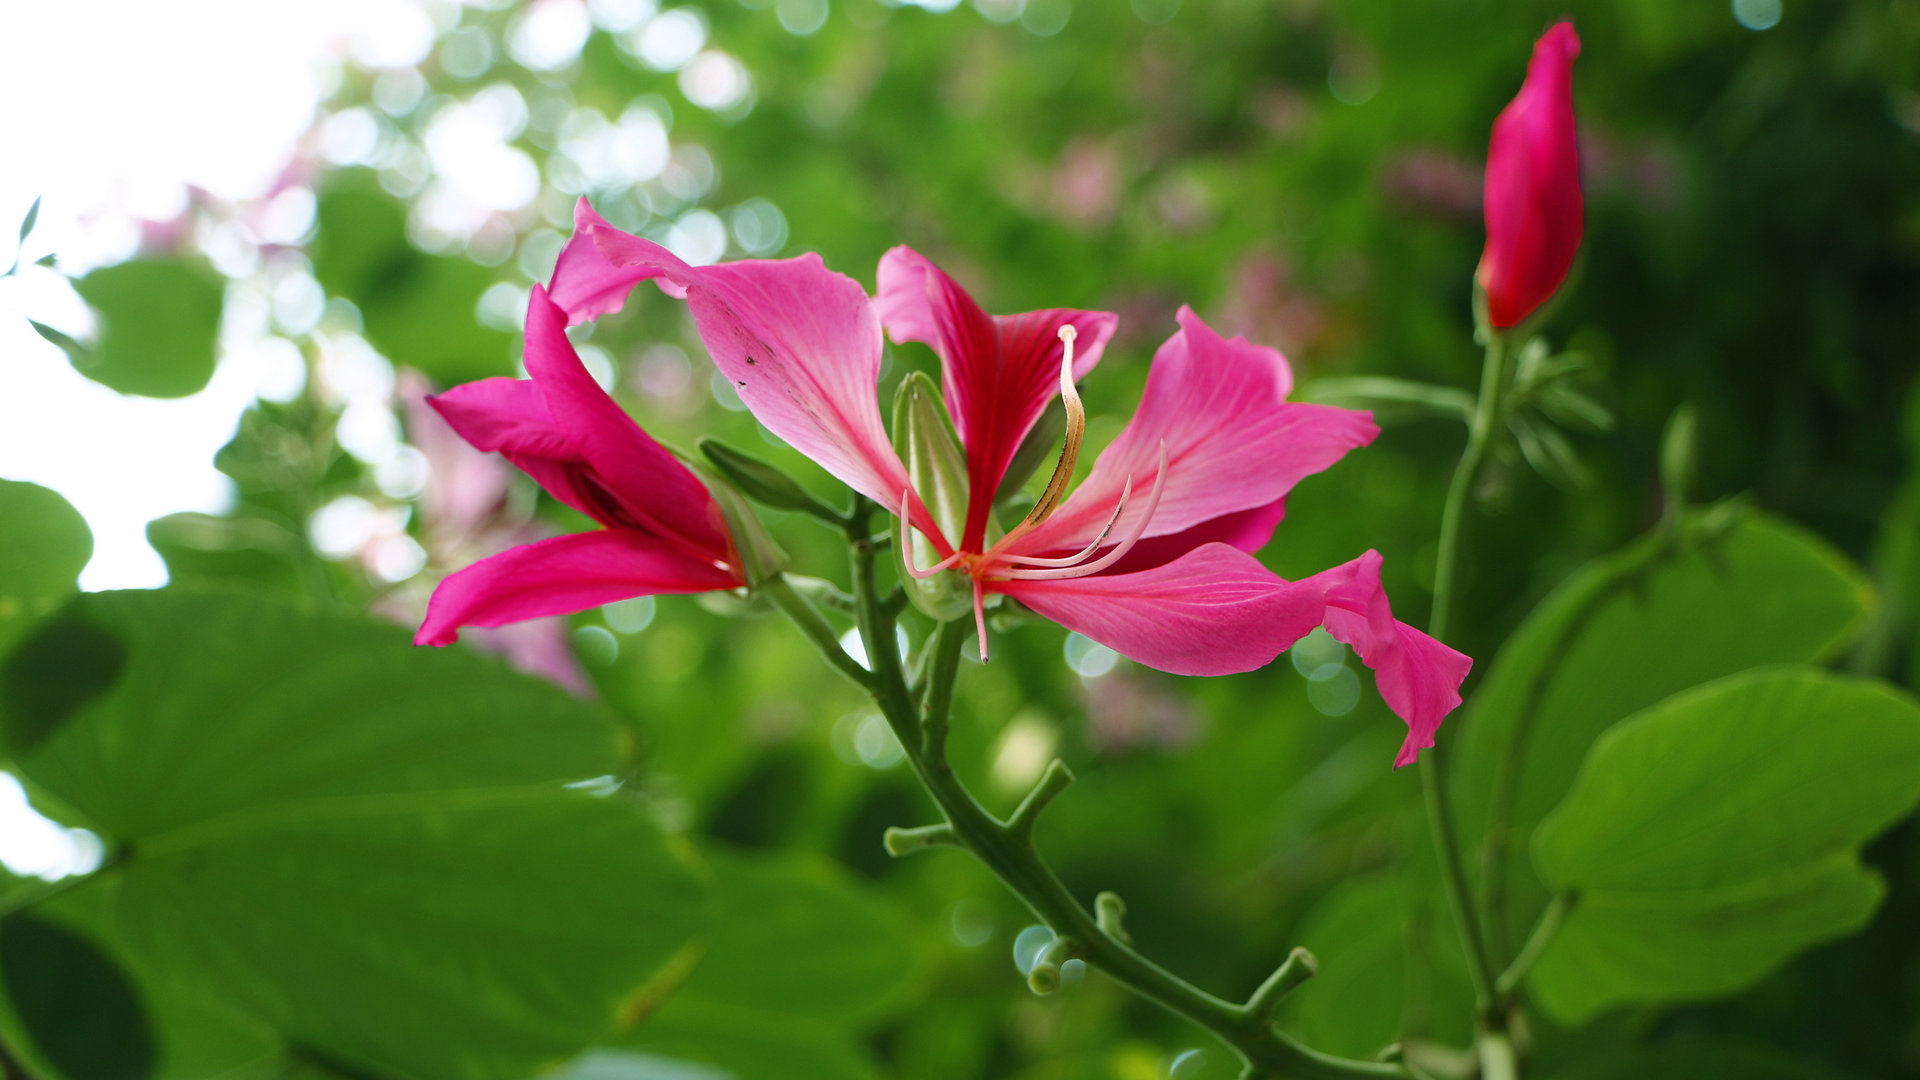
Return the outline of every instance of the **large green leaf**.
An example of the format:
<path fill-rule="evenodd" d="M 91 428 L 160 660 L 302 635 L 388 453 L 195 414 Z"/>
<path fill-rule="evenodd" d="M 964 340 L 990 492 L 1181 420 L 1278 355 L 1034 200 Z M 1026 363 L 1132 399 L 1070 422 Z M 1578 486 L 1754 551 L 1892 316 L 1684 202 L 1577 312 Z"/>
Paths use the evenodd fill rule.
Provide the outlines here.
<path fill-rule="evenodd" d="M 1746 672 L 1682 693 L 1616 726 L 1597 742 L 1571 793 L 1535 833 L 1534 856 L 1543 880 L 1576 898 L 1575 906 L 1533 974 L 1532 985 L 1543 1005 L 1572 1022 L 1619 1003 L 1707 997 L 1741 988 L 1805 946 L 1855 930 L 1869 917 L 1882 891 L 1876 877 L 1858 865 L 1858 846 L 1920 803 L 1920 705 L 1879 683 L 1794 667 Z"/>
<path fill-rule="evenodd" d="M 320 615 L 249 596 L 165 592 L 87 594 L 35 628 L 0 675 L 0 724 L 33 791 L 104 833 L 118 858 L 103 880 L 112 938 L 160 986 L 200 991 L 272 1026 L 291 1044 L 376 1075 L 513 1080 L 604 1038 L 683 973 L 691 940 L 705 922 L 705 887 L 674 846 L 631 801 L 569 789 L 565 783 L 622 771 L 620 737 L 596 709 L 466 651 L 413 649 L 403 630 L 354 618 Z M 99 666 L 76 694 L 49 691 L 65 677 L 18 661 L 51 640 L 79 653 L 112 649 L 118 662 Z"/>
<path fill-rule="evenodd" d="M 217 274 L 202 265 L 173 260 L 137 259 L 93 271 L 73 283 L 75 289 L 95 310 L 100 320 L 99 339 L 91 349 L 69 355 L 76 368 L 88 377 L 122 393 L 174 399 L 195 393 L 207 386 L 217 362 L 216 346 L 225 286 Z"/>
<path fill-rule="evenodd" d="M 155 1075 L 158 1054 L 151 1020 L 128 974 L 91 940 L 57 923 L 22 912 L 0 918 L 0 1034 L 44 1072 L 79 1080 L 146 1080 Z"/>
<path fill-rule="evenodd" d="M 478 298 L 499 277 L 494 271 L 463 258 L 433 255 L 416 249 L 407 239 L 405 206 L 383 192 L 371 170 L 347 170 L 333 177 L 318 196 L 318 233 L 310 248 L 315 277 L 329 295 L 351 300 L 361 311 L 365 339 L 395 363 L 415 368 L 444 385 L 513 372 L 513 335 L 481 325 L 475 317 Z"/>
<path fill-rule="evenodd" d="M 718 852 L 706 853 L 715 878 L 716 922 L 698 966 L 677 993 L 686 1000 L 759 1010 L 786 1017 L 845 1022 L 867 1016 L 898 992 L 912 970 L 912 944 L 895 918 L 870 889 L 827 861 L 795 855 L 773 859 Z"/>
<path fill-rule="evenodd" d="M 0 562 L 0 655 L 30 620 L 45 614 L 76 589 L 78 575 L 92 555 L 92 536 L 83 518 L 59 493 L 29 482 L 0 480 L 0 549 L 7 554 Z"/>
<path fill-rule="evenodd" d="M 1470 1036 L 1471 998 L 1452 925 L 1437 905 L 1420 908 L 1409 901 L 1421 897 L 1396 873 L 1357 877 L 1341 883 L 1311 910 L 1292 940 L 1312 951 L 1319 963 L 1318 974 L 1284 998 L 1280 1015 L 1283 1028 L 1317 1050 L 1344 1056 L 1369 1057 L 1397 1039 L 1414 1034 L 1457 1042 Z"/>
<path fill-rule="evenodd" d="M 1473 842 L 1492 821 L 1505 821 L 1507 856 L 1490 869 L 1512 883 L 1508 911 L 1515 938 L 1546 899 L 1524 862 L 1530 830 L 1564 795 L 1591 743 L 1613 723 L 1680 690 L 1755 666 L 1825 659 L 1852 637 L 1870 604 L 1867 586 L 1842 556 L 1797 527 L 1748 513 L 1727 525 L 1715 525 L 1711 514 L 1689 520 L 1677 536 L 1653 535 L 1586 567 L 1547 598 L 1523 624 L 1495 660 L 1463 726 L 1457 782 L 1464 836 Z"/>
<path fill-rule="evenodd" d="M 678 1071 L 593 1074 L 591 1080 L 745 1080 L 873 1080 L 880 1075 L 855 1037 L 839 1027 L 753 1009 L 740 1009 L 676 996 L 647 1022 L 634 1046 L 654 1060 L 654 1069 L 662 1070 L 661 1058 L 674 1063 Z"/>
<path fill-rule="evenodd" d="M 1701 1041 L 1689 1041 L 1655 1046 L 1630 1048 L 1590 1056 L 1573 1067 L 1554 1073 L 1550 1080 L 1702 1080 L 1720 1077 L 1742 1080 L 1843 1080 L 1845 1074 L 1764 1047 Z"/>

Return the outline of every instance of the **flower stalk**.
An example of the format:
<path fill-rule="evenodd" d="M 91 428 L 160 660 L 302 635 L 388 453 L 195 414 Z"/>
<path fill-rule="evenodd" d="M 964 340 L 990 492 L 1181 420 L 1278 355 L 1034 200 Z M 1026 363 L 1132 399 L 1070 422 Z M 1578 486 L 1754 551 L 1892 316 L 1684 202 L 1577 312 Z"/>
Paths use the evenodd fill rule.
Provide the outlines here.
<path fill-rule="evenodd" d="M 844 524 L 851 555 L 855 617 L 872 669 L 838 663 L 833 655 L 846 656 L 808 603 L 776 577 L 767 595 L 844 674 L 869 692 L 901 744 L 911 769 L 945 820 L 927 826 L 888 829 L 884 842 L 895 856 L 941 847 L 963 847 L 1000 879 L 1056 937 L 1054 964 L 1035 986 L 1046 991 L 1055 988 L 1058 966 L 1072 957 L 1104 972 L 1135 993 L 1199 1025 L 1228 1045 L 1243 1060 L 1247 1080 L 1351 1080 L 1355 1078 L 1408 1078 L 1404 1065 L 1336 1058 L 1305 1047 L 1274 1028 L 1271 1012 L 1281 996 L 1309 976 L 1316 967 L 1310 955 L 1298 948 L 1244 1005 L 1217 997 L 1168 972 L 1135 950 L 1120 923 L 1125 908 L 1117 894 L 1100 893 L 1093 913 L 1077 901 L 1033 846 L 1032 829 L 1045 807 L 1073 782 L 1064 763 L 1054 762 L 1015 812 L 1004 820 L 985 810 L 954 772 L 946 756 L 946 734 L 963 644 L 971 629 L 963 619 L 938 624 L 927 647 L 924 690 L 916 693 L 893 646 L 899 606 L 879 591 L 874 574 L 878 551 L 869 523 L 873 502 L 859 498 Z"/>

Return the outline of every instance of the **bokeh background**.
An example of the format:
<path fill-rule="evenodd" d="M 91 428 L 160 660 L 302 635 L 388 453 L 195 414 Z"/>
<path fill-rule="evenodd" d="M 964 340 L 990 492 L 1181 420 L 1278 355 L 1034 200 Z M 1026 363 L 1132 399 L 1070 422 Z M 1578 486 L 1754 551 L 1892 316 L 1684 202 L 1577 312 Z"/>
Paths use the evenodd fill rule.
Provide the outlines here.
<path fill-rule="evenodd" d="M 1584 256 L 1549 334 L 1590 363 L 1587 387 L 1615 422 L 1564 438 L 1573 459 L 1513 456 L 1496 474 L 1467 567 L 1459 646 L 1483 660 L 1556 582 L 1657 520 L 1659 433 L 1678 405 L 1698 410 L 1701 498 L 1738 495 L 1812 530 L 1869 570 L 1880 602 L 1848 665 L 1912 686 L 1920 559 L 1920 409 L 1909 400 L 1920 347 L 1920 4 L 1912 0 L 1618 0 L 1609 3 L 1341 0 L 541 0 L 531 3 L 74 3 L 8 11 L 0 73 L 0 220 L 41 207 L 0 299 L 0 476 L 56 489 L 84 515 L 93 541 L 82 588 L 218 585 L 409 622 L 439 576 L 505 544 L 580 525 L 524 481 L 460 450 L 412 404 L 426 389 L 513 371 L 527 287 L 548 277 L 581 195 L 610 220 L 700 262 L 814 252 L 870 286 L 880 253 L 906 242 L 942 264 L 994 312 L 1072 305 L 1120 312 L 1120 336 L 1084 389 L 1096 448 L 1119 430 L 1181 303 L 1223 331 L 1284 348 L 1301 382 L 1367 373 L 1471 388 L 1479 370 L 1469 307 L 1486 136 L 1545 24 L 1570 13 L 1585 45 L 1574 73 L 1588 211 Z M 1331 1048 L 1360 1054 L 1411 1023 L 1442 1040 L 1468 1034 L 1441 910 L 1379 902 L 1381 884 L 1425 875 L 1417 778 L 1387 768 L 1401 731 L 1353 660 L 1326 640 L 1244 678 L 1187 681 L 1145 670 L 1053 627 L 1007 631 L 988 667 L 969 666 L 955 713 L 956 765 L 1004 810 L 1057 753 L 1083 778 L 1046 821 L 1040 841 L 1075 890 L 1118 889 L 1146 951 L 1221 994 L 1245 993 L 1308 927 L 1321 957 L 1385 955 L 1368 977 L 1294 1019 Z M 877 838 L 928 813 L 885 726 L 780 620 L 677 598 L 635 601 L 475 642 L 608 707 L 641 746 L 653 805 L 703 845 L 823 855 L 886 920 L 906 962 L 823 1052 L 804 1024 L 678 1038 L 674 1060 L 720 1062 L 740 1075 L 1185 1079 L 1228 1074 L 1207 1038 L 1095 977 L 1052 999 L 1031 997 L 1013 966 L 1024 914 L 986 873 L 958 855 L 889 861 Z M 1731 1001 L 1634 1011 L 1544 1039 L 1546 1072 L 1637 1041 L 1723 1040 L 1782 1076 L 1920 1076 L 1920 836 L 1908 822 L 1869 849 L 1891 896 L 1864 936 L 1811 951 Z M 1424 621 L 1441 499 L 1463 432 L 1447 419 L 1393 417 L 1377 444 L 1301 485 L 1266 560 L 1292 578 L 1379 548 L 1399 617 Z M 586 363 L 655 435 L 683 448 L 709 433 L 778 462 L 834 499 L 831 480 L 761 434 L 709 366 L 680 306 L 645 291 L 579 340 Z M 98 841 L 37 817 L 0 773 L 0 857 L 14 876 L 53 879 L 98 863 Z M 801 520 L 767 515 L 803 572 L 843 576 L 835 538 Z M 891 346 L 883 389 L 932 355 Z M 849 939 L 805 962 L 829 966 L 876 943 Z M 756 1067 L 715 1044 L 768 1046 Z"/>

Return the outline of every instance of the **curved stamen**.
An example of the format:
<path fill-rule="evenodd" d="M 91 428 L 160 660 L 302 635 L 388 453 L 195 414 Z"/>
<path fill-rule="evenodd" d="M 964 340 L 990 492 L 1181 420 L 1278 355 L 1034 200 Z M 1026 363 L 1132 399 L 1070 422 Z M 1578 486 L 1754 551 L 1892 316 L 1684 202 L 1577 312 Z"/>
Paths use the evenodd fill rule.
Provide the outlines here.
<path fill-rule="evenodd" d="M 989 659 L 987 631 L 984 613 L 984 588 L 982 582 L 976 577 L 973 582 L 974 612 L 976 623 L 981 661 L 984 665 Z"/>
<path fill-rule="evenodd" d="M 1106 555 L 1095 561 L 1075 566 L 1053 569 L 1027 569 L 1013 568 L 995 571 L 994 576 L 1006 580 L 1055 580 L 1082 577 L 1104 570 L 1125 556 L 1143 536 L 1161 498 L 1168 470 L 1168 457 L 1164 439 L 1160 445 L 1158 469 L 1146 507 L 1127 538 Z"/>
<path fill-rule="evenodd" d="M 903 490 L 899 518 L 901 526 L 901 564 L 906 571 L 917 580 L 924 580 L 952 567 L 962 559 L 966 553 L 962 551 L 956 551 L 930 568 L 922 570 L 914 566 L 914 556 L 908 544 L 913 527 L 908 516 L 908 509 L 910 498 L 910 489 Z"/>
<path fill-rule="evenodd" d="M 1093 555 L 1103 543 L 1125 510 L 1131 491 L 1131 477 L 1129 476 L 1114 510 L 1105 524 L 1091 543 L 1074 555 L 1062 557 L 1040 557 L 1016 555 L 1001 555 L 997 561 L 1035 567 L 1064 567 L 1076 564 Z"/>
<path fill-rule="evenodd" d="M 1039 524 L 1052 514 L 1064 499 L 1076 464 L 1086 427 L 1084 407 L 1075 387 L 1073 373 L 1074 346 L 1077 330 L 1069 323 L 1059 328 L 1058 335 L 1063 344 L 1063 358 L 1060 377 L 1061 396 L 1067 415 L 1066 433 L 1060 457 L 1044 491 L 1029 514 L 1014 531 L 1023 531 Z"/>

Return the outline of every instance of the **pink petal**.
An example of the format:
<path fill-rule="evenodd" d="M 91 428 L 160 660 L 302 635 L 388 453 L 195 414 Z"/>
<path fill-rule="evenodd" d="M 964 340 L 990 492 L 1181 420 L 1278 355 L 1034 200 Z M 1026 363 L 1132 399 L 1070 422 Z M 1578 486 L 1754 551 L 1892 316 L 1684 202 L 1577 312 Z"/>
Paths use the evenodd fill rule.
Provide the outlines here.
<path fill-rule="evenodd" d="M 883 506 L 897 507 L 909 484 L 905 469 L 887 438 L 876 399 L 882 344 L 880 324 L 862 287 L 851 278 L 829 271 L 815 253 L 788 260 L 752 260 L 695 268 L 658 245 L 603 225 L 592 230 L 601 253 L 614 265 L 653 271 L 684 292 L 709 356 L 763 425 L 847 484 Z M 940 538 L 936 525 L 914 496 L 914 523 L 931 537 Z M 944 556 L 950 549 L 942 538 L 935 541 Z"/>
<path fill-rule="evenodd" d="M 1554 294 L 1569 272 L 1583 232 L 1583 209 L 1570 72 L 1581 45 L 1570 21 L 1549 28 L 1536 44 L 1523 87 L 1495 121 L 1488 156 L 1484 201 L 1487 240 L 1476 276 L 1487 296 L 1489 316 L 1494 326 L 1504 328 L 1518 324 Z"/>
<path fill-rule="evenodd" d="M 575 325 L 621 309 L 628 294 L 641 281 L 657 277 L 662 272 L 656 268 L 615 265 L 602 254 L 595 243 L 593 234 L 597 228 L 613 228 L 591 209 L 584 196 L 576 203 L 574 232 L 557 260 L 549 290 L 552 301 L 566 313 L 568 325 Z"/>
<path fill-rule="evenodd" d="M 1431 747 L 1442 720 L 1462 702 L 1458 691 L 1473 664 L 1469 657 L 1394 619 L 1379 577 L 1381 556 L 1370 550 L 1359 558 L 1299 582 L 1324 591 L 1326 610 L 1324 624 L 1331 635 L 1353 647 L 1360 658 L 1375 674 L 1378 688 L 1387 705 L 1408 724 L 1409 732 L 1395 760 L 1396 767 L 1413 763 L 1420 750 Z"/>
<path fill-rule="evenodd" d="M 895 342 L 918 341 L 931 346 L 943 361 L 945 397 L 968 456 L 970 506 L 961 547 L 979 551 L 993 500 L 1011 457 L 1057 391 L 1063 346 L 1057 334 L 1062 326 L 1074 324 L 1077 334 L 1074 368 L 1076 380 L 1096 366 L 1118 323 L 1113 313 L 1057 309 L 990 318 L 951 277 L 913 250 L 900 245 L 883 256 L 879 268 L 876 309 Z"/>
<path fill-rule="evenodd" d="M 1156 352 L 1138 413 L 1096 462 L 1089 476 L 1063 507 L 1020 544 L 1020 553 L 1077 549 L 1093 539 L 1111 514 L 1130 475 L 1136 495 L 1149 489 L 1157 475 L 1160 447 L 1164 443 L 1170 467 L 1162 499 L 1145 536 L 1177 534 L 1210 520 L 1279 503 L 1300 479 L 1330 467 L 1350 449 L 1368 444 L 1379 433 L 1369 414 L 1326 406 L 1285 402 L 1292 375 L 1279 351 L 1221 337 L 1184 306 L 1177 315 L 1181 328 Z M 1126 536 L 1145 500 L 1136 497 L 1114 532 Z"/>
<path fill-rule="evenodd" d="M 734 588 L 742 583 L 737 573 L 691 556 L 681 548 L 628 533 L 604 530 L 556 537 L 512 548 L 450 575 L 434 590 L 426 618 L 414 638 L 417 645 L 452 644 L 461 626 L 491 627 L 540 617 L 574 612 L 639 595 L 698 592 Z"/>
<path fill-rule="evenodd" d="M 1268 663 L 1287 646 L 1319 625 L 1324 607 L 1319 589 L 1288 584 L 1247 554 L 1224 544 L 1207 544 L 1165 565 L 1136 573 L 1095 575 L 1079 578 L 991 583 L 989 587 L 1017 599 L 1043 616 L 1151 667 L 1181 675 L 1224 675 L 1256 669 Z"/>
<path fill-rule="evenodd" d="M 1270 504 L 1214 518 L 1177 533 L 1143 538 L 1106 572 L 1125 573 L 1148 569 L 1171 561 L 1205 544 L 1224 543 L 1251 554 L 1265 546 L 1284 517 L 1285 499 Z"/>
<path fill-rule="evenodd" d="M 606 525 L 639 528 L 656 535 L 682 537 L 699 550 L 722 559 L 732 549 L 723 518 L 707 489 L 690 470 L 647 434 L 589 375 L 565 333 L 563 314 L 536 284 L 529 301 L 525 363 L 556 427 L 590 468 L 572 480 L 589 513 Z M 502 406 L 516 404 L 498 387 L 488 392 Z M 531 436 L 531 424 L 514 432 Z M 523 391 L 519 407 L 526 409 Z M 537 456 L 530 449 L 520 456 Z"/>

